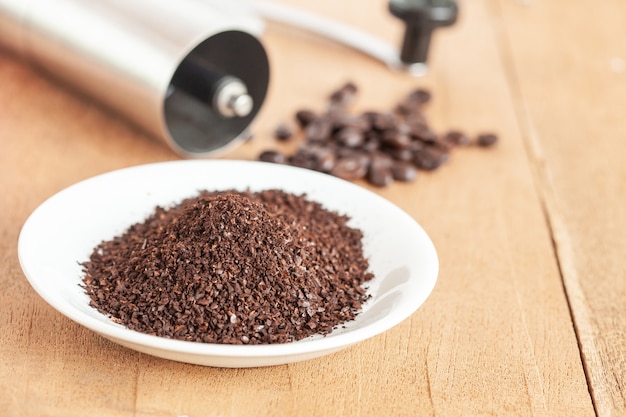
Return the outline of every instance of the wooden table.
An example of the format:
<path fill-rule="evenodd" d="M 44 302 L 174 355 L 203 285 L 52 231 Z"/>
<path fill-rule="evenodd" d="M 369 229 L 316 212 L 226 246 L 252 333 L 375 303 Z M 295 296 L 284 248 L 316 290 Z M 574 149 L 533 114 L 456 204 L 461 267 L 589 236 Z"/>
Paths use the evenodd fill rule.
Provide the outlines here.
<path fill-rule="evenodd" d="M 626 415 L 626 110 L 626 3 L 620 0 L 563 2 L 531 0 L 462 0 L 459 24 L 435 33 L 428 76 L 418 79 L 391 70 L 360 53 L 280 25 L 270 24 L 263 38 L 271 60 L 272 78 L 268 99 L 253 127 L 255 138 L 222 157 L 228 159 L 254 159 L 262 149 L 276 146 L 271 132 L 278 123 L 290 120 L 298 107 L 321 108 L 329 92 L 350 79 L 361 88 L 356 109 L 388 109 L 414 87 L 427 87 L 435 94 L 427 114 L 436 129 L 460 128 L 469 133 L 496 131 L 502 139 L 494 150 L 458 149 L 446 166 L 413 182 L 372 189 L 410 213 L 431 235 L 440 256 L 441 270 L 435 292 L 412 317 L 386 333 L 333 355 L 289 365 L 248 369 L 217 369 L 178 363 L 134 352 L 105 340 L 54 311 L 32 290 L 18 266 L 16 243 L 21 226 L 31 212 L 50 195 L 78 181 L 116 168 L 179 158 L 165 147 L 83 97 L 79 97 L 3 53 L 0 59 L 0 337 L 0 414 L 7 417 L 38 416 L 326 416 L 621 416 Z M 288 3 L 349 23 L 395 43 L 401 35 L 401 24 L 386 12 L 386 1 L 293 0 Z"/>

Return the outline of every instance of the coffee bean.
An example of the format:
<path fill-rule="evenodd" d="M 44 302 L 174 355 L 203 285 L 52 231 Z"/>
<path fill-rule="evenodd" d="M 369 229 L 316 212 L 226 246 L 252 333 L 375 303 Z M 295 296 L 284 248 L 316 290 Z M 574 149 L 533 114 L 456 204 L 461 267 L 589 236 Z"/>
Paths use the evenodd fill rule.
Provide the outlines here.
<path fill-rule="evenodd" d="M 369 183 L 375 186 L 381 187 L 385 187 L 393 182 L 393 175 L 390 167 L 377 166 L 371 166 L 368 171 L 367 179 Z"/>
<path fill-rule="evenodd" d="M 373 130 L 381 131 L 389 129 L 394 128 L 396 123 L 392 114 L 391 113 L 377 112 L 373 111 L 363 112 L 362 116 L 368 120 L 370 125 Z"/>
<path fill-rule="evenodd" d="M 369 162 L 367 158 L 359 155 L 352 156 L 346 156 L 339 159 L 335 162 L 335 167 L 329 172 L 333 175 L 346 180 L 356 180 L 364 178 L 367 175 Z"/>
<path fill-rule="evenodd" d="M 428 121 L 426 119 L 425 115 L 420 111 L 406 115 L 404 118 L 404 123 L 408 125 L 411 131 L 418 130 L 429 129 Z"/>
<path fill-rule="evenodd" d="M 341 106 L 345 106 L 351 104 L 355 97 L 357 92 L 357 88 L 355 84 L 351 82 L 348 82 L 340 88 L 336 90 L 331 94 L 330 99 L 330 104 L 335 104 Z"/>
<path fill-rule="evenodd" d="M 429 145 L 423 142 L 419 141 L 414 141 L 409 148 L 414 153 L 423 149 L 429 146 Z"/>
<path fill-rule="evenodd" d="M 399 148 L 394 148 L 386 150 L 387 154 L 391 156 L 394 159 L 398 161 L 412 161 L 414 157 L 414 152 L 412 149 L 408 148 L 401 149 Z"/>
<path fill-rule="evenodd" d="M 365 132 L 370 131 L 372 127 L 371 122 L 368 118 L 362 115 L 358 115 L 358 116 L 353 117 L 348 126 L 351 126 L 363 132 Z"/>
<path fill-rule="evenodd" d="M 426 127 L 414 127 L 411 131 L 411 135 L 416 139 L 425 143 L 433 144 L 438 141 L 438 137 L 436 133 Z"/>
<path fill-rule="evenodd" d="M 332 126 L 330 120 L 327 118 L 315 118 L 305 129 L 305 135 L 307 140 L 313 142 L 324 142 L 330 139 L 331 132 Z"/>
<path fill-rule="evenodd" d="M 326 150 L 317 154 L 316 161 L 317 166 L 315 170 L 327 173 L 331 172 L 334 169 L 336 161 L 336 156 L 331 150 Z"/>
<path fill-rule="evenodd" d="M 368 136 L 370 137 L 366 138 L 361 148 L 362 149 L 367 152 L 373 152 L 379 150 L 381 147 L 381 140 L 376 136 Z"/>
<path fill-rule="evenodd" d="M 371 153 L 366 152 L 360 149 L 356 149 L 344 147 L 339 147 L 333 148 L 338 159 L 347 158 L 351 158 L 358 159 L 359 163 L 363 164 L 367 167 L 370 163 L 370 159 Z"/>
<path fill-rule="evenodd" d="M 281 153 L 277 151 L 271 150 L 267 150 L 262 152 L 259 156 L 259 160 L 266 162 L 270 162 L 274 163 L 283 164 L 287 161 L 286 160 L 285 156 Z"/>
<path fill-rule="evenodd" d="M 442 137 L 444 142 L 453 146 L 462 146 L 469 145 L 471 141 L 469 137 L 465 133 L 456 130 L 452 130 L 448 132 Z"/>
<path fill-rule="evenodd" d="M 406 133 L 401 132 L 397 129 L 390 129 L 382 132 L 382 143 L 387 146 L 391 148 L 400 149 L 405 149 L 411 146 L 412 140 L 410 136 Z"/>
<path fill-rule="evenodd" d="M 393 159 L 387 154 L 379 152 L 374 152 L 370 154 L 370 160 L 367 177 L 370 184 L 380 187 L 388 186 L 393 180 L 393 176 L 391 170 Z"/>
<path fill-rule="evenodd" d="M 364 142 L 364 138 L 363 133 L 355 128 L 351 127 L 345 127 L 337 132 L 335 136 L 339 144 L 351 148 L 355 148 L 361 146 Z"/>
<path fill-rule="evenodd" d="M 415 166 L 411 163 L 407 161 L 394 161 L 391 166 L 391 172 L 394 180 L 409 182 L 407 181 L 413 181 L 417 176 L 417 170 Z"/>
<path fill-rule="evenodd" d="M 328 115 L 333 125 L 333 130 L 336 134 L 336 132 L 345 128 L 351 128 L 357 130 L 362 133 L 367 132 L 370 128 L 370 124 L 367 118 L 360 116 L 356 116 L 344 113 L 345 112 L 336 112 Z"/>
<path fill-rule="evenodd" d="M 448 154 L 434 147 L 430 146 L 418 151 L 414 153 L 414 162 L 417 167 L 424 170 L 429 171 L 435 170 L 448 160 Z"/>
<path fill-rule="evenodd" d="M 299 149 L 290 161 L 291 165 L 296 165 L 323 172 L 330 172 L 334 167 L 336 159 L 336 155 L 332 148 L 316 145 L 305 145 Z"/>
<path fill-rule="evenodd" d="M 318 117 L 316 113 L 312 111 L 307 109 L 305 109 L 297 111 L 295 116 L 298 123 L 301 128 L 305 128 L 313 121 Z"/>
<path fill-rule="evenodd" d="M 382 152 L 373 152 L 369 154 L 369 161 L 370 167 L 379 168 L 390 168 L 393 162 L 393 158 L 387 154 Z"/>
<path fill-rule="evenodd" d="M 356 84 L 354 83 L 355 82 L 350 81 L 346 82 L 342 88 L 342 89 L 348 93 L 352 94 L 356 94 L 358 92 L 358 88 Z"/>
<path fill-rule="evenodd" d="M 479 146 L 484 147 L 488 147 L 492 146 L 496 144 L 498 140 L 498 136 L 494 134 L 490 133 L 485 133 L 483 134 L 479 134 L 476 139 L 476 144 Z"/>
<path fill-rule="evenodd" d="M 317 164 L 313 156 L 305 148 L 301 148 L 296 152 L 287 158 L 287 164 L 298 167 L 312 170 L 316 170 Z"/>
<path fill-rule="evenodd" d="M 292 155 L 287 159 L 287 163 L 292 166 L 311 170 L 315 170 L 315 165 L 314 161 L 308 158 L 303 158 L 301 154 L 295 153 L 297 154 Z"/>
<path fill-rule="evenodd" d="M 275 130 L 274 135 L 277 140 L 284 141 L 288 140 L 292 138 L 294 133 L 290 126 L 287 126 L 289 125 L 283 123 L 283 124 L 278 125 L 276 129 Z"/>
<path fill-rule="evenodd" d="M 407 117 L 418 111 L 419 111 L 419 109 L 412 101 L 408 100 L 404 100 L 397 104 L 397 105 L 395 109 L 396 113 L 397 113 L 403 117 Z"/>
<path fill-rule="evenodd" d="M 426 104 L 431 101 L 432 95 L 429 90 L 421 88 L 419 88 L 409 93 L 408 98 L 410 100 L 421 105 Z"/>

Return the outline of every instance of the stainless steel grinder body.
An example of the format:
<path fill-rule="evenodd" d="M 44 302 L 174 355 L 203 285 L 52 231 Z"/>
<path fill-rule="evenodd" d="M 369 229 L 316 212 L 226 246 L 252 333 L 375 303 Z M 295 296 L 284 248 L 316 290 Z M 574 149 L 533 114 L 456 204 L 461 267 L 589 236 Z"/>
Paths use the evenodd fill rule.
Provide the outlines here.
<path fill-rule="evenodd" d="M 263 22 L 225 0 L 0 0 L 0 45 L 12 50 L 33 65 L 116 110 L 153 135 L 164 139 L 175 151 L 184 156 L 204 156 L 220 151 L 237 142 L 257 114 L 265 98 L 269 79 L 269 65 L 266 53 L 258 39 Z"/>

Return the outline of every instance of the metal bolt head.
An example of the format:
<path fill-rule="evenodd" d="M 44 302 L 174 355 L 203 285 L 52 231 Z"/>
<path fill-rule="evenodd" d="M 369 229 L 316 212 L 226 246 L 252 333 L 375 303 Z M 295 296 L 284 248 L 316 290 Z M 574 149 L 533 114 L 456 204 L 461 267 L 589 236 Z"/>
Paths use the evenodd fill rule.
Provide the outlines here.
<path fill-rule="evenodd" d="M 226 117 L 247 117 L 252 111 L 254 104 L 252 97 L 250 96 L 244 83 L 236 77 L 226 77 L 217 88 L 213 97 L 213 102 L 214 108 L 219 115 Z"/>
<path fill-rule="evenodd" d="M 242 94 L 240 95 L 236 95 L 231 97 L 228 103 L 228 105 L 236 117 L 244 117 L 248 116 L 251 112 L 253 108 L 253 101 L 252 97 L 248 94 Z"/>

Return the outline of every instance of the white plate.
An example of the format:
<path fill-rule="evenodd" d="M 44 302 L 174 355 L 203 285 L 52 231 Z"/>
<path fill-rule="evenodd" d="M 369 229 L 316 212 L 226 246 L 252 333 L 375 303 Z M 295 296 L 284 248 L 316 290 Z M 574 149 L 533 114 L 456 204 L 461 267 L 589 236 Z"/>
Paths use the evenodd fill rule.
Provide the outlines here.
<path fill-rule="evenodd" d="M 438 258 L 431 240 L 420 226 L 406 213 L 383 198 L 357 185 L 323 174 L 303 169 L 260 162 L 234 161 L 177 161 L 139 166 L 111 172 L 78 183 L 52 196 L 33 212 L 24 225 L 19 238 L 18 249 L 20 264 L 30 283 L 43 299 L 62 314 L 107 338 L 131 349 L 172 360 L 209 366 L 228 367 L 247 367 L 283 364 L 326 355 L 386 331 L 410 316 L 424 303 L 434 287 L 438 272 Z M 122 233 L 131 225 L 145 219 L 157 205 L 168 205 L 194 195 L 200 190 L 248 189 L 255 191 L 272 188 L 298 194 L 306 193 L 308 198 L 351 218 L 349 225 L 362 230 L 364 251 L 375 277 L 369 287 L 371 298 L 354 321 L 324 337 L 314 337 L 287 344 L 257 345 L 230 345 L 189 342 L 142 334 L 117 324 L 90 306 L 88 297 L 79 285 L 82 281 L 81 262 L 86 261 L 96 245 Z"/>

